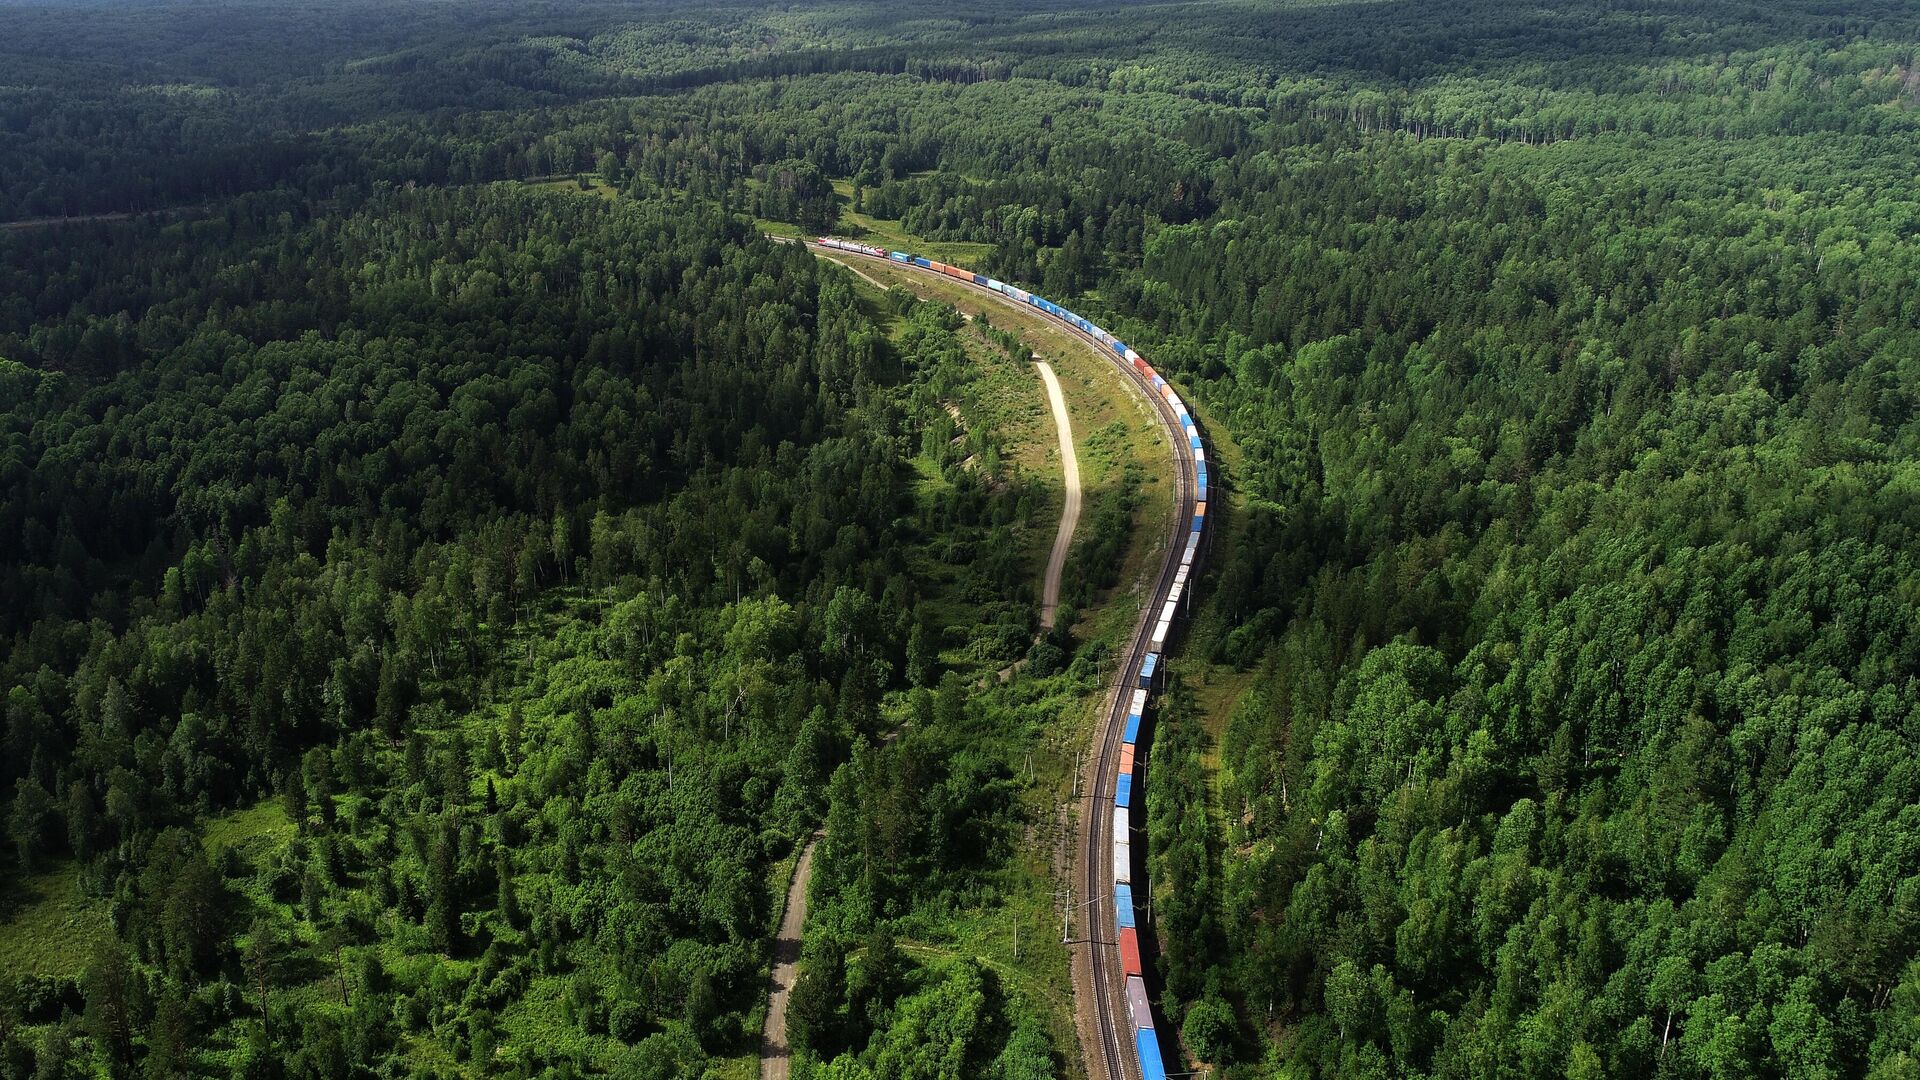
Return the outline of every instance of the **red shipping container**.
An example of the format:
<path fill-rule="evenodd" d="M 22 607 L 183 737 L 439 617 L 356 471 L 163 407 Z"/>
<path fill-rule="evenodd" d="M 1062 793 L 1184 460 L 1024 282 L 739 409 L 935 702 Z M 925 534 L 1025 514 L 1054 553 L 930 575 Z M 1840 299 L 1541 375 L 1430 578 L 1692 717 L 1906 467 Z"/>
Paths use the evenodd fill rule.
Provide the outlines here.
<path fill-rule="evenodd" d="M 1134 770 L 1134 743 L 1123 743 L 1120 767 L 1120 774 L 1131 774 Z"/>
<path fill-rule="evenodd" d="M 1137 931 L 1134 927 L 1120 929 L 1120 947 L 1125 975 L 1143 976 Z"/>

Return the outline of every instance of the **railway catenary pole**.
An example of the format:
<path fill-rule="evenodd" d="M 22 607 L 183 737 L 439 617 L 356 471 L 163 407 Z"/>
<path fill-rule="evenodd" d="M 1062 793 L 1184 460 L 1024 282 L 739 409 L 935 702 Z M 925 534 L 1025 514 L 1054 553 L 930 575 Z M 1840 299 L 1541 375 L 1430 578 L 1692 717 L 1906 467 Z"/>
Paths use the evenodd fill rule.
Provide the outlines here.
<path fill-rule="evenodd" d="M 1176 512 L 1170 540 L 1157 580 L 1131 634 L 1124 664 L 1111 682 L 1091 769 L 1094 783 L 1080 795 L 1095 809 L 1082 815 L 1085 842 L 1079 850 L 1080 882 L 1094 900 L 1113 890 L 1111 815 L 1096 811 L 1101 793 L 1113 791 L 1130 693 L 1129 680 L 1146 656 L 1154 620 L 1171 591 L 1195 512 L 1194 460 L 1187 435 L 1177 415 L 1141 373 L 1094 336 L 1056 316 L 1051 322 L 1076 336 L 1125 373 L 1136 392 L 1141 393 L 1167 433 L 1174 467 Z M 1091 1080 L 1143 1080 L 1132 1047 L 1132 1029 L 1124 996 L 1125 975 L 1116 955 L 1119 936 L 1112 905 L 1098 905 L 1089 899 L 1085 955 L 1091 973 L 1089 992 L 1095 1015 L 1096 1045 L 1084 1046 Z M 1020 301 L 980 285 L 908 263 L 889 260 L 889 265 L 933 275 L 1018 305 Z M 809 248 L 834 251 L 809 241 Z M 1211 544 L 1210 536 L 1202 541 L 1203 549 Z"/>

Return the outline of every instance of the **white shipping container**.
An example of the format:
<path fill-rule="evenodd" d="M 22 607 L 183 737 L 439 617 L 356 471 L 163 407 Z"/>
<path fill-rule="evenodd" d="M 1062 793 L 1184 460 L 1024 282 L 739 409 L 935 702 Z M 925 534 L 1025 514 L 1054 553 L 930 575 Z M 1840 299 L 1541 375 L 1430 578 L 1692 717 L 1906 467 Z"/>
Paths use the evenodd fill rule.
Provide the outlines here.
<path fill-rule="evenodd" d="M 1127 976 L 1126 987 L 1130 1017 L 1135 1029 L 1151 1029 L 1153 1025 L 1143 981 L 1139 976 Z"/>

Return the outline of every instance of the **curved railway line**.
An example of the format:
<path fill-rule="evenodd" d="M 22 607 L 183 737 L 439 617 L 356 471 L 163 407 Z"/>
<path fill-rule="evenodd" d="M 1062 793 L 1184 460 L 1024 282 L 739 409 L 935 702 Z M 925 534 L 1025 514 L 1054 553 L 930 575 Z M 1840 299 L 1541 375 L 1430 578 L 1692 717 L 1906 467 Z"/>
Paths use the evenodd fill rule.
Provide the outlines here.
<path fill-rule="evenodd" d="M 1144 776 L 1146 752 L 1137 750 L 1142 710 L 1135 712 L 1136 690 L 1153 684 L 1155 665 L 1177 619 L 1187 578 L 1196 570 L 1205 524 L 1206 466 L 1198 430 L 1183 402 L 1139 354 L 1085 319 L 1023 290 L 956 268 L 912 255 L 828 237 L 806 246 L 837 255 L 861 255 L 958 282 L 1012 304 L 1044 313 L 1122 370 L 1148 402 L 1167 433 L 1175 480 L 1173 524 L 1165 557 L 1110 686 L 1085 770 L 1088 785 L 1081 797 L 1073 879 L 1080 898 L 1070 901 L 1070 915 L 1084 915 L 1073 962 L 1075 993 L 1082 1003 L 1077 1022 L 1091 1080 L 1165 1080 L 1156 1024 L 1151 1019 L 1137 942 L 1130 952 L 1123 948 L 1124 932 L 1133 932 L 1131 832 L 1145 820 L 1131 816 L 1129 803 L 1144 810 L 1144 798 L 1131 796 L 1135 774 Z M 1115 836 L 1116 827 L 1128 829 L 1128 836 Z"/>

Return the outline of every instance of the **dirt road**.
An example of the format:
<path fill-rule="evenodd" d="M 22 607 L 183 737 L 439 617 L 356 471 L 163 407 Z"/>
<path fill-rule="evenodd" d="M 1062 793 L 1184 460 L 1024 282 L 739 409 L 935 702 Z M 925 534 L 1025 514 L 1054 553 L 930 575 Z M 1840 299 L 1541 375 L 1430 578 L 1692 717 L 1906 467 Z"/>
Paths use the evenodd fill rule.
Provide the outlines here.
<path fill-rule="evenodd" d="M 1036 354 L 1034 360 L 1046 389 L 1059 442 L 1065 496 L 1060 523 L 1044 577 L 1041 616 L 1042 627 L 1049 629 L 1054 625 L 1059 602 L 1062 574 L 1081 510 L 1082 492 L 1069 416 L 1059 382 L 1052 368 Z"/>
<path fill-rule="evenodd" d="M 790 1064 L 790 1049 L 786 1035 L 786 1010 L 801 953 L 802 934 L 805 923 L 812 859 L 819 839 L 816 835 L 806 843 L 797 862 L 786 898 L 779 934 L 775 944 L 774 962 L 770 982 L 769 1006 L 763 1031 L 760 1074 L 763 1080 L 788 1080 Z"/>

